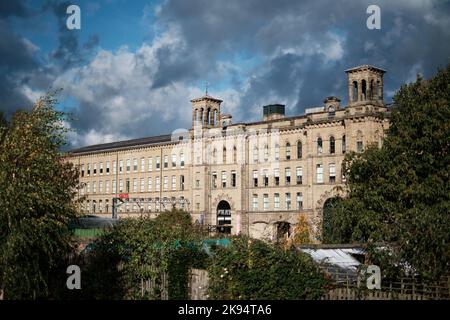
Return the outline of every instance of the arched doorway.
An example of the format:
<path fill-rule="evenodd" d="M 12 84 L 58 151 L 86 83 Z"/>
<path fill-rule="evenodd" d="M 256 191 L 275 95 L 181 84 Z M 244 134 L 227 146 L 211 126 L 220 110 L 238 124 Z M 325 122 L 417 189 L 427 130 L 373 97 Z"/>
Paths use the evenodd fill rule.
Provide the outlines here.
<path fill-rule="evenodd" d="M 346 236 L 337 228 L 336 222 L 340 219 L 337 218 L 342 215 L 342 209 L 343 211 L 342 202 L 342 198 L 335 196 L 336 197 L 329 198 L 325 201 L 323 206 L 322 237 L 322 243 L 341 243 Z"/>
<path fill-rule="evenodd" d="M 230 205 L 227 201 L 223 200 L 221 201 L 220 201 L 217 207 L 217 229 L 219 233 L 231 234 L 231 207 Z"/>

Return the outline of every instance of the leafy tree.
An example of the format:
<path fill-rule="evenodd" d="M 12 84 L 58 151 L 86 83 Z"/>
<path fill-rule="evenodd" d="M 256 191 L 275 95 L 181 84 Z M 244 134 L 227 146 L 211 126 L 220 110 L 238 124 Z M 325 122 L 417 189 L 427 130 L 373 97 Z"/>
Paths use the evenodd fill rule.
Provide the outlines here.
<path fill-rule="evenodd" d="M 362 154 L 349 154 L 344 165 L 348 183 L 349 193 L 339 210 L 339 214 L 333 214 L 332 225 L 336 228 L 335 233 L 341 235 L 340 239 L 332 239 L 337 242 L 386 242 L 393 244 L 391 255 L 397 261 L 396 266 L 409 264 L 424 277 L 435 279 L 449 270 L 450 255 L 450 77 L 450 65 L 444 70 L 440 71 L 433 79 L 426 81 L 418 78 L 416 82 L 402 87 L 394 98 L 394 105 L 391 110 L 390 127 L 387 136 L 381 149 L 371 146 Z"/>
<path fill-rule="evenodd" d="M 66 119 L 64 114 L 55 110 L 56 100 L 53 93 L 49 93 L 37 101 L 31 111 L 21 111 L 14 114 L 10 122 L 0 125 L 0 287 L 6 299 L 30 299 L 51 297 L 53 285 L 65 286 L 65 280 L 56 284 L 57 274 L 65 274 L 66 260 L 72 252 L 72 244 L 67 222 L 76 216 L 74 204 L 75 190 L 78 185 L 78 173 L 70 163 L 64 161 L 59 149 L 65 142 L 65 129 L 62 122 Z"/>
<path fill-rule="evenodd" d="M 213 259 L 208 268 L 209 278 L 208 290 L 211 299 L 318 299 L 325 293 L 327 282 L 323 274 L 317 267 L 309 256 L 295 249 L 286 251 L 280 247 L 271 245 L 259 240 L 252 239 L 245 236 L 234 236 L 229 247 L 217 247 L 214 251 Z"/>

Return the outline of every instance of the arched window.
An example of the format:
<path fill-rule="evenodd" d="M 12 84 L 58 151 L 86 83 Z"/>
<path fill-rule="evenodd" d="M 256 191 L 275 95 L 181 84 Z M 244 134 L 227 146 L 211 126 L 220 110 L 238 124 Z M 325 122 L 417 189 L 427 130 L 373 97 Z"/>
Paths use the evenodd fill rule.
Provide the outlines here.
<path fill-rule="evenodd" d="M 301 159 L 302 157 L 302 143 L 303 142 L 299 141 L 297 143 L 297 159 Z"/>
<path fill-rule="evenodd" d="M 207 109 L 206 120 L 206 124 L 210 124 L 211 109 L 209 108 Z"/>
<path fill-rule="evenodd" d="M 200 114 L 199 119 L 201 124 L 203 124 L 203 111 L 204 111 L 202 107 L 199 111 L 200 111 Z"/>
<path fill-rule="evenodd" d="M 198 113 L 198 109 L 195 109 L 194 112 L 194 123 L 197 119 Z"/>
<path fill-rule="evenodd" d="M 362 100 L 366 100 L 366 96 L 367 88 L 366 79 L 365 81 L 363 78 L 361 87 L 362 91 Z"/>
<path fill-rule="evenodd" d="M 235 145 L 233 148 L 233 163 L 237 163 L 237 149 Z"/>
<path fill-rule="evenodd" d="M 291 146 L 289 142 L 287 142 L 286 145 L 286 160 L 290 160 L 291 158 Z"/>
<path fill-rule="evenodd" d="M 353 81 L 353 85 L 352 100 L 354 102 L 358 101 L 358 85 L 357 81 Z"/>
<path fill-rule="evenodd" d="M 317 152 L 319 155 L 322 154 L 323 150 L 323 142 L 321 137 L 320 136 L 317 140 Z"/>
<path fill-rule="evenodd" d="M 378 99 L 382 99 L 382 89 L 380 80 L 377 80 L 377 93 Z"/>
<path fill-rule="evenodd" d="M 253 162 L 256 163 L 258 162 L 258 148 L 255 146 L 253 149 Z"/>
<path fill-rule="evenodd" d="M 277 161 L 279 160 L 280 148 L 279 144 L 276 144 L 275 147 L 275 160 Z"/>
<path fill-rule="evenodd" d="M 346 137 L 344 134 L 342 137 L 342 153 L 345 153 L 346 151 Z"/>
<path fill-rule="evenodd" d="M 332 136 L 331 135 L 329 142 L 330 143 L 329 148 L 329 152 L 330 154 L 334 154 L 335 152 L 335 138 Z"/>
<path fill-rule="evenodd" d="M 222 163 L 225 164 L 227 163 L 227 152 L 226 147 L 223 147 L 223 154 L 222 154 L 223 156 Z"/>
<path fill-rule="evenodd" d="M 363 150 L 363 136 L 361 131 L 358 131 L 357 134 L 357 152 L 362 152 Z"/>
<path fill-rule="evenodd" d="M 371 99 L 371 101 L 374 97 L 374 82 L 373 78 L 370 82 L 370 86 L 369 99 Z"/>
<path fill-rule="evenodd" d="M 268 162 L 269 158 L 269 149 L 267 144 L 265 144 L 264 147 L 264 162 Z"/>

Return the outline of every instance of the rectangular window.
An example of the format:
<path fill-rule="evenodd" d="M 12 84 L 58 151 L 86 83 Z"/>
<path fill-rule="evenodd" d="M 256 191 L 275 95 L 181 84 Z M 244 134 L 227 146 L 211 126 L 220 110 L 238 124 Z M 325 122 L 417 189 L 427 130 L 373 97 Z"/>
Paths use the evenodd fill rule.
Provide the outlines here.
<path fill-rule="evenodd" d="M 184 175 L 180 175 L 180 189 L 182 192 L 185 188 L 185 180 Z"/>
<path fill-rule="evenodd" d="M 110 161 L 107 161 L 106 164 L 106 174 L 109 175 L 110 173 Z"/>
<path fill-rule="evenodd" d="M 256 147 L 254 147 L 253 152 L 253 162 L 256 163 L 258 162 L 258 148 Z"/>
<path fill-rule="evenodd" d="M 168 157 L 166 154 L 164 157 L 164 169 L 168 168 Z"/>
<path fill-rule="evenodd" d="M 99 181 L 99 193 L 102 193 L 103 191 L 103 181 Z"/>
<path fill-rule="evenodd" d="M 110 181 L 108 180 L 106 180 L 105 185 L 106 190 L 106 194 L 109 194 L 110 192 Z"/>
<path fill-rule="evenodd" d="M 268 170 L 264 170 L 263 174 L 264 176 L 264 185 L 266 188 L 269 184 L 269 177 Z"/>
<path fill-rule="evenodd" d="M 286 193 L 285 196 L 285 202 L 286 210 L 290 210 L 291 208 L 291 195 L 290 193 Z"/>
<path fill-rule="evenodd" d="M 126 189 L 126 192 L 129 193 L 130 191 L 130 180 L 128 177 L 126 180 L 126 187 L 125 185 Z"/>
<path fill-rule="evenodd" d="M 329 165 L 329 182 L 331 183 L 335 183 L 336 181 L 336 168 L 334 163 L 330 164 Z"/>
<path fill-rule="evenodd" d="M 264 148 L 264 162 L 268 162 L 269 158 L 269 150 L 267 144 Z"/>
<path fill-rule="evenodd" d="M 133 192 L 137 192 L 138 190 L 138 183 L 136 178 L 134 178 L 133 181 Z"/>
<path fill-rule="evenodd" d="M 113 180 L 112 185 L 112 193 L 116 193 L 116 188 L 117 184 L 116 186 L 116 180 Z"/>
<path fill-rule="evenodd" d="M 297 185 L 301 185 L 302 183 L 302 167 L 297 167 L 296 170 L 296 181 Z"/>
<path fill-rule="evenodd" d="M 280 148 L 278 144 L 276 144 L 275 147 L 275 160 L 278 161 L 279 159 Z"/>
<path fill-rule="evenodd" d="M 156 157 L 156 169 L 160 169 L 160 157 Z"/>
<path fill-rule="evenodd" d="M 120 160 L 119 163 L 119 173 L 123 173 L 123 160 Z"/>
<path fill-rule="evenodd" d="M 263 208 L 264 210 L 268 210 L 269 208 L 269 198 L 268 194 L 264 194 L 263 197 Z"/>
<path fill-rule="evenodd" d="M 95 180 L 92 184 L 93 189 L 93 193 L 96 193 L 96 184 Z"/>
<path fill-rule="evenodd" d="M 231 187 L 236 187 L 236 171 L 232 171 L 231 174 Z"/>
<path fill-rule="evenodd" d="M 285 168 L 285 181 L 286 185 L 290 185 L 291 181 L 291 173 L 290 168 Z"/>
<path fill-rule="evenodd" d="M 87 165 L 87 176 L 90 176 L 91 169 L 91 165 L 89 162 Z"/>
<path fill-rule="evenodd" d="M 259 171 L 255 170 L 253 172 L 253 185 L 254 187 L 258 187 L 258 172 Z"/>
<path fill-rule="evenodd" d="M 176 154 L 173 154 L 172 157 L 172 167 L 175 168 L 176 168 Z"/>
<path fill-rule="evenodd" d="M 199 188 L 200 186 L 200 181 L 198 178 L 196 181 L 196 187 Z"/>
<path fill-rule="evenodd" d="M 141 172 L 145 172 L 145 158 L 141 158 L 141 162 L 140 169 Z"/>
<path fill-rule="evenodd" d="M 152 190 L 152 177 L 148 177 L 148 192 L 151 192 Z"/>
<path fill-rule="evenodd" d="M 103 175 L 103 162 L 100 162 L 99 165 L 99 175 Z"/>
<path fill-rule="evenodd" d="M 85 171 L 85 166 L 83 163 L 81 166 L 81 177 L 84 177 Z"/>
<path fill-rule="evenodd" d="M 133 159 L 133 171 L 136 172 L 138 171 L 138 161 L 137 159 Z"/>
<path fill-rule="evenodd" d="M 280 207 L 280 195 L 279 193 L 275 193 L 274 196 L 274 207 L 275 209 L 279 209 Z"/>
<path fill-rule="evenodd" d="M 302 193 L 298 192 L 296 196 L 297 211 L 298 210 L 299 210 L 303 208 L 303 200 Z"/>
<path fill-rule="evenodd" d="M 316 167 L 316 183 L 323 183 L 323 168 L 322 164 L 318 164 Z"/>
<path fill-rule="evenodd" d="M 226 188 L 227 179 L 227 175 L 226 171 L 222 171 L 221 177 L 222 187 L 222 188 Z"/>
<path fill-rule="evenodd" d="M 130 171 L 131 165 L 131 161 L 132 160 L 128 159 L 126 161 L 126 172 L 129 173 Z"/>
<path fill-rule="evenodd" d="M 214 172 L 212 174 L 212 188 L 217 188 L 217 174 L 218 173 Z"/>
<path fill-rule="evenodd" d="M 148 158 L 148 171 L 151 172 L 153 168 L 153 160 L 152 158 Z"/>
<path fill-rule="evenodd" d="M 357 152 L 362 152 L 363 150 L 363 141 L 357 141 Z"/>
<path fill-rule="evenodd" d="M 168 178 L 169 177 L 165 176 L 163 178 L 163 190 L 166 191 L 168 190 Z"/>
<path fill-rule="evenodd" d="M 140 180 L 140 192 L 145 192 L 145 180 L 146 179 L 142 178 Z"/>
<path fill-rule="evenodd" d="M 121 178 L 119 181 L 119 192 L 123 192 L 123 181 Z"/>
<path fill-rule="evenodd" d="M 252 203 L 252 207 L 254 211 L 258 210 L 258 195 L 256 194 L 253 195 Z"/>
<path fill-rule="evenodd" d="M 274 174 L 275 186 L 279 186 L 280 180 L 279 173 L 279 169 L 277 168 L 275 169 L 274 170 Z"/>
<path fill-rule="evenodd" d="M 86 185 L 86 192 L 89 193 L 90 193 L 90 182 L 87 182 Z"/>
<path fill-rule="evenodd" d="M 183 168 L 184 168 L 185 164 L 184 153 L 181 153 L 180 156 L 180 167 Z"/>
<path fill-rule="evenodd" d="M 93 175 L 96 176 L 97 170 L 97 163 L 94 163 L 93 166 Z"/>
<path fill-rule="evenodd" d="M 176 177 L 174 174 L 172 177 L 172 190 L 175 191 L 176 189 Z"/>
<path fill-rule="evenodd" d="M 156 186 L 156 191 L 160 191 L 160 177 L 156 177 L 155 188 Z"/>

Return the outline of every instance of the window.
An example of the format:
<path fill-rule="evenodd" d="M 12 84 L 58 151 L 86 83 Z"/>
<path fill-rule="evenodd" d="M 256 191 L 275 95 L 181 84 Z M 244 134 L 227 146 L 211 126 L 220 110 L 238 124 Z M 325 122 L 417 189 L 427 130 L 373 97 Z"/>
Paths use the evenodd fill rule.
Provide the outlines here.
<path fill-rule="evenodd" d="M 357 152 L 362 152 L 363 150 L 363 139 L 362 132 L 360 131 L 358 131 L 357 136 Z"/>
<path fill-rule="evenodd" d="M 268 170 L 264 170 L 263 174 L 264 178 L 264 185 L 266 188 L 269 184 L 269 177 Z"/>
<path fill-rule="evenodd" d="M 332 136 L 331 135 L 329 142 L 330 143 L 329 148 L 329 152 L 330 154 L 334 154 L 335 152 L 335 138 Z"/>
<path fill-rule="evenodd" d="M 252 205 L 252 207 L 254 211 L 258 210 L 258 196 L 257 194 L 253 194 Z"/>
<path fill-rule="evenodd" d="M 346 137 L 344 134 L 342 137 L 342 153 L 345 153 L 346 151 Z"/>
<path fill-rule="evenodd" d="M 286 210 L 290 210 L 291 208 L 291 195 L 290 193 L 286 193 L 285 196 L 285 204 Z"/>
<path fill-rule="evenodd" d="M 181 153 L 180 156 L 180 167 L 183 168 L 184 168 L 185 164 L 184 153 Z"/>
<path fill-rule="evenodd" d="M 233 163 L 237 163 L 237 149 L 235 145 L 233 148 Z"/>
<path fill-rule="evenodd" d="M 130 171 L 131 163 L 130 159 L 127 159 L 126 162 L 126 172 L 129 173 Z"/>
<path fill-rule="evenodd" d="M 302 157 L 302 143 L 303 142 L 299 141 L 297 143 L 297 159 L 301 159 Z"/>
<path fill-rule="evenodd" d="M 263 197 L 263 208 L 264 210 L 268 210 L 269 208 L 269 198 L 268 194 L 264 194 Z"/>
<path fill-rule="evenodd" d="M 316 167 L 316 183 L 323 183 L 323 168 L 322 164 L 318 164 Z"/>
<path fill-rule="evenodd" d="M 174 174 L 172 177 L 172 190 L 175 191 L 176 189 L 176 177 Z"/>
<path fill-rule="evenodd" d="M 258 162 L 258 148 L 255 146 L 253 149 L 253 162 L 256 163 Z"/>
<path fill-rule="evenodd" d="M 287 142 L 286 145 L 286 160 L 290 160 L 291 158 L 291 146 L 289 142 Z"/>
<path fill-rule="evenodd" d="M 85 170 L 85 166 L 83 163 L 81 166 L 81 177 L 84 177 Z"/>
<path fill-rule="evenodd" d="M 286 185 L 290 185 L 291 181 L 291 173 L 290 168 L 286 168 L 285 171 L 285 183 Z"/>
<path fill-rule="evenodd" d="M 226 188 L 227 176 L 227 175 L 226 171 L 222 171 L 221 176 L 222 188 Z"/>
<path fill-rule="evenodd" d="M 95 176 L 97 172 L 97 165 L 95 162 L 93 165 L 93 175 Z"/>
<path fill-rule="evenodd" d="M 123 160 L 120 160 L 119 165 L 119 173 L 122 173 L 123 171 Z"/>
<path fill-rule="evenodd" d="M 137 180 L 135 177 L 133 180 L 133 192 L 137 192 L 138 190 Z"/>
<path fill-rule="evenodd" d="M 279 144 L 276 144 L 275 147 L 275 160 L 277 161 L 279 160 L 279 156 L 280 150 Z"/>
<path fill-rule="evenodd" d="M 92 184 L 93 189 L 93 193 L 96 193 L 96 184 L 95 180 Z"/>
<path fill-rule="evenodd" d="M 103 181 L 99 181 L 99 193 L 102 193 L 103 191 Z"/>
<path fill-rule="evenodd" d="M 258 172 L 259 171 L 255 170 L 253 172 L 253 185 L 254 187 L 258 187 Z"/>
<path fill-rule="evenodd" d="M 180 175 L 180 189 L 182 192 L 185 188 L 185 180 L 184 175 Z"/>
<path fill-rule="evenodd" d="M 156 177 L 155 180 L 155 185 L 156 191 L 160 191 L 160 177 Z"/>
<path fill-rule="evenodd" d="M 163 190 L 166 191 L 168 190 L 168 178 L 169 177 L 165 176 L 163 178 Z"/>
<path fill-rule="evenodd" d="M 330 163 L 332 164 L 329 164 L 329 182 L 331 183 L 335 183 L 336 179 L 336 168 L 334 163 Z"/>
<path fill-rule="evenodd" d="M 151 192 L 152 190 L 152 177 L 148 177 L 148 192 Z"/>
<path fill-rule="evenodd" d="M 196 187 L 199 188 L 200 186 L 200 181 L 198 178 L 196 181 Z"/>
<path fill-rule="evenodd" d="M 90 182 L 87 182 L 86 185 L 86 192 L 89 193 L 90 193 Z"/>
<path fill-rule="evenodd" d="M 109 175 L 110 173 L 110 161 L 107 161 L 106 164 L 106 174 Z"/>
<path fill-rule="evenodd" d="M 222 157 L 222 163 L 225 164 L 227 163 L 227 151 L 225 147 L 223 148 Z"/>
<path fill-rule="evenodd" d="M 217 188 L 217 174 L 218 173 L 214 172 L 212 174 L 212 186 L 213 188 Z"/>
<path fill-rule="evenodd" d="M 116 193 L 116 188 L 117 184 L 116 186 L 116 180 L 113 180 L 112 185 L 112 192 L 115 193 Z"/>
<path fill-rule="evenodd" d="M 298 192 L 296 195 L 296 207 L 297 205 L 296 209 L 299 210 L 303 208 L 303 200 L 302 193 Z"/>
<path fill-rule="evenodd" d="M 123 192 L 123 181 L 121 178 L 119 181 L 119 192 Z"/>
<path fill-rule="evenodd" d="M 274 170 L 274 176 L 275 182 L 275 186 L 279 186 L 280 181 L 279 174 L 279 169 L 277 168 L 275 169 Z"/>
<path fill-rule="evenodd" d="M 269 149 L 267 144 L 265 145 L 264 146 L 264 162 L 268 162 L 269 158 Z"/>
<path fill-rule="evenodd" d="M 155 202 L 155 208 L 156 212 L 159 212 L 160 210 L 160 204 L 161 206 L 160 198 L 158 197 L 156 197 Z"/>
<path fill-rule="evenodd" d="M 141 158 L 141 162 L 140 169 L 141 172 L 145 172 L 145 158 Z"/>
<path fill-rule="evenodd" d="M 146 179 L 142 178 L 140 180 L 140 192 L 145 192 L 145 180 Z"/>
<path fill-rule="evenodd" d="M 274 207 L 275 209 L 279 209 L 280 207 L 280 195 L 279 193 L 275 193 L 274 196 Z"/>
<path fill-rule="evenodd" d="M 151 172 L 153 168 L 153 160 L 152 158 L 148 158 L 148 171 Z"/>
<path fill-rule="evenodd" d="M 90 176 L 91 169 L 91 165 L 89 162 L 87 165 L 87 176 Z"/>
<path fill-rule="evenodd" d="M 297 185 L 301 185 L 302 183 L 302 167 L 297 167 L 296 170 L 296 181 Z"/>
<path fill-rule="evenodd" d="M 322 154 L 323 150 L 323 145 L 322 138 L 319 137 L 317 140 L 317 152 L 319 155 Z"/>
<path fill-rule="evenodd" d="M 217 150 L 218 149 L 214 148 L 212 154 L 212 162 L 214 165 L 217 161 Z"/>
<path fill-rule="evenodd" d="M 117 162 L 115 161 L 113 161 L 113 174 L 116 174 L 117 172 Z"/>
<path fill-rule="evenodd" d="M 156 157 L 156 169 L 160 169 L 160 157 Z"/>
<path fill-rule="evenodd" d="M 99 165 L 99 175 L 103 175 L 103 162 L 100 162 Z"/>
<path fill-rule="evenodd" d="M 106 191 L 105 189 L 106 194 L 109 194 L 110 192 L 110 182 L 108 179 L 105 183 L 105 187 Z"/>
<path fill-rule="evenodd" d="M 236 187 L 236 171 L 232 171 L 231 174 L 231 187 Z"/>
<path fill-rule="evenodd" d="M 172 168 L 176 168 L 176 164 L 177 160 L 176 158 L 176 154 L 172 154 Z"/>
<path fill-rule="evenodd" d="M 164 169 L 168 168 L 168 157 L 166 154 L 164 157 Z"/>
<path fill-rule="evenodd" d="M 138 161 L 137 159 L 133 159 L 133 171 L 136 172 L 138 171 Z"/>

